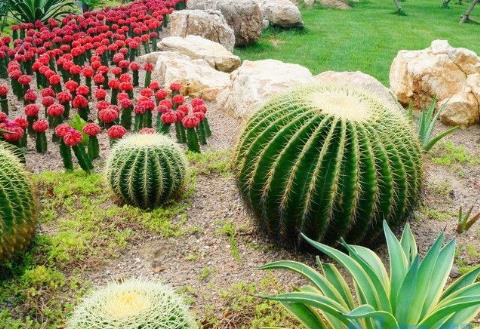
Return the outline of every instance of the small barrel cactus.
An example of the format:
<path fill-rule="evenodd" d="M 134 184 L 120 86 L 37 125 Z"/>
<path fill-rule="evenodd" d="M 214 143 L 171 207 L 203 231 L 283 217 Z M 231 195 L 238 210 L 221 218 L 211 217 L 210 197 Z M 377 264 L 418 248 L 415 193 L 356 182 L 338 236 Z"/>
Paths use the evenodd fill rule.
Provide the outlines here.
<path fill-rule="evenodd" d="M 383 219 L 395 226 L 402 224 L 418 199 L 422 180 L 421 149 L 418 141 L 407 121 L 400 113 L 386 108 L 375 96 L 354 88 L 313 85 L 299 88 L 289 93 L 277 96 L 269 102 L 249 120 L 239 140 L 234 157 L 235 173 L 241 193 L 259 220 L 260 226 L 278 241 L 288 241 L 300 247 L 299 232 L 314 240 L 335 244 L 341 237 L 349 242 L 371 244 L 381 231 Z"/>
<path fill-rule="evenodd" d="M 15 155 L 6 148 L 0 145 L 0 263 L 5 261 L 15 254 L 25 249 L 30 243 L 35 231 L 37 212 L 37 206 L 31 181 L 23 166 L 16 155 Z"/>
<path fill-rule="evenodd" d="M 195 321 L 182 301 L 171 288 L 154 281 L 132 279 L 121 283 L 111 283 L 83 301 L 76 309 L 68 324 L 67 329 L 88 329 L 92 328 L 113 329 L 121 328 L 126 329 L 148 328 L 169 329 L 193 329 L 197 328 Z"/>
<path fill-rule="evenodd" d="M 106 165 L 106 177 L 114 193 L 119 196 L 126 202 L 145 209 L 155 208 L 171 198 L 182 187 L 186 174 L 186 159 L 179 147 L 169 138 L 160 134 L 133 134 L 117 142 L 112 150 Z"/>

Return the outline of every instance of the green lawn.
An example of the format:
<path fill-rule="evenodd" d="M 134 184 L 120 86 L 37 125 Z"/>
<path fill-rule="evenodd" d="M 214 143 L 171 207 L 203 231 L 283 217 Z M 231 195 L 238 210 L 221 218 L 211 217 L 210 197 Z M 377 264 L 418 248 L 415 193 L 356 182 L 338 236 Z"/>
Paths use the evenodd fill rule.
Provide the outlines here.
<path fill-rule="evenodd" d="M 346 71 L 358 70 L 371 74 L 387 85 L 390 65 L 397 52 L 401 49 L 420 49 L 428 47 L 433 39 L 448 39 L 452 46 L 469 48 L 480 54 L 480 24 L 459 24 L 459 18 L 467 5 L 459 5 L 453 0 L 450 9 L 442 9 L 440 0 L 408 0 L 402 3 L 408 16 L 400 16 L 392 14 L 394 10 L 393 2 L 389 0 L 361 0 L 351 10 L 343 11 L 317 7 L 302 10 L 305 26 L 304 31 L 268 29 L 257 44 L 246 48 L 236 50 L 236 54 L 243 59 L 253 60 L 271 58 L 306 66 L 315 74 L 328 70 Z M 480 8 L 476 8 L 474 14 L 480 15 Z"/>

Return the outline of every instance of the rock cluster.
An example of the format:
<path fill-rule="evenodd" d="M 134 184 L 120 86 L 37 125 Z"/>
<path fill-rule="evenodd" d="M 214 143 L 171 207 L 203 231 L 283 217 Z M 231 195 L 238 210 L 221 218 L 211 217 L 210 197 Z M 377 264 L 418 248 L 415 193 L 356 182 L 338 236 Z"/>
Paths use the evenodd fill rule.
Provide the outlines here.
<path fill-rule="evenodd" d="M 187 8 L 197 10 L 219 10 L 225 18 L 228 25 L 233 29 L 235 37 L 235 46 L 245 46 L 257 41 L 261 35 L 262 29 L 262 14 L 258 3 L 254 0 L 189 0 L 187 3 Z"/>
<path fill-rule="evenodd" d="M 446 106 L 440 117 L 442 122 L 451 125 L 459 125 L 465 127 L 480 122 L 480 58 L 473 51 L 463 48 L 452 48 L 446 40 L 434 40 L 429 48 L 415 51 L 403 50 L 398 53 L 393 62 L 390 69 L 390 86 L 394 94 L 403 105 L 411 104 L 418 109 L 426 108 L 431 103 L 432 99 L 436 99 L 438 107 Z"/>
<path fill-rule="evenodd" d="M 182 10 L 173 12 L 170 16 L 169 30 L 170 36 L 176 36 L 185 37 L 188 35 L 196 35 L 221 44 L 230 51 L 233 50 L 235 43 L 235 35 L 233 30 L 227 23 L 221 12 L 217 10 Z"/>
<path fill-rule="evenodd" d="M 163 51 L 173 51 L 187 56 L 193 59 L 202 59 L 215 69 L 224 72 L 230 72 L 241 66 L 241 61 L 239 57 L 233 54 L 220 44 L 204 38 L 194 35 L 189 35 L 184 38 L 175 36 L 163 38 L 158 44 L 158 47 Z"/>

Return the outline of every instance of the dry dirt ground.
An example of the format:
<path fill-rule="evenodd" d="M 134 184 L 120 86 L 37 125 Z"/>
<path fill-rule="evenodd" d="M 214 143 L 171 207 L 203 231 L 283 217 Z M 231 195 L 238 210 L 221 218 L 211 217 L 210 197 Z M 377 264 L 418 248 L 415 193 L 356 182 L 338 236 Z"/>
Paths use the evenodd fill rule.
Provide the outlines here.
<path fill-rule="evenodd" d="M 150 235 L 137 244 L 129 246 L 120 258 L 111 261 L 103 268 L 90 272 L 89 277 L 95 284 L 100 285 L 110 280 L 131 277 L 156 277 L 185 292 L 192 298 L 193 308 L 199 319 L 205 324 L 212 313 L 227 320 L 234 315 L 225 312 L 225 299 L 221 294 L 237 283 L 258 282 L 265 274 L 256 268 L 267 262 L 282 259 L 291 259 L 313 263 L 314 255 L 299 255 L 274 246 L 256 232 L 255 222 L 242 203 L 233 178 L 229 175 L 201 175 L 197 178 L 196 187 L 187 216 L 185 229 L 192 232 L 189 236 L 166 238 Z M 410 220 L 421 251 L 425 251 L 440 232 L 444 232 L 448 238 L 457 238 L 458 250 L 453 276 L 469 267 L 480 264 L 480 221 L 467 232 L 459 235 L 455 231 L 457 222 L 456 215 L 460 206 L 466 209 L 473 206 L 475 212 L 480 212 L 480 126 L 475 126 L 455 133 L 442 142 L 425 159 L 425 183 L 422 203 Z M 208 115 L 212 127 L 213 135 L 207 150 L 231 150 L 243 124 L 219 110 L 212 107 Z M 34 172 L 49 170 L 61 170 L 61 161 L 57 151 L 54 147 L 45 155 L 36 154 L 30 140 L 26 166 Z M 296 285 L 300 282 L 297 277 L 288 273 L 275 273 L 280 289 Z M 234 239 L 220 231 L 230 224 L 235 228 Z M 108 143 L 104 135 L 101 139 L 102 156 L 108 155 Z M 224 320 L 217 328 L 236 328 L 241 326 Z M 385 248 L 380 246 L 379 253 L 385 256 Z M 439 123 L 439 130 L 446 129 Z M 101 168 L 102 159 L 97 167 Z M 12 104 L 21 105 L 12 100 Z"/>

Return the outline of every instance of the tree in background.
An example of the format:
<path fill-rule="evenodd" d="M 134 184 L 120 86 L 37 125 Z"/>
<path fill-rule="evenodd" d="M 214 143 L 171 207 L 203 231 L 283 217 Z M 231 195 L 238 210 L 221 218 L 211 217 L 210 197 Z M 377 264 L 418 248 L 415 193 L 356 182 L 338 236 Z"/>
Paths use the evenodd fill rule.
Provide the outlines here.
<path fill-rule="evenodd" d="M 480 0 L 473 0 L 472 2 L 466 11 L 462 16 L 460 22 L 461 23 L 466 23 L 470 21 L 471 21 L 471 17 L 470 19 L 471 14 L 473 11 L 475 7 L 480 1 Z"/>
<path fill-rule="evenodd" d="M 402 1 L 400 0 L 393 0 L 394 2 L 394 6 L 395 4 L 396 9 L 395 13 L 402 16 L 406 16 L 407 15 L 405 11 L 404 11 L 400 2 Z"/>

